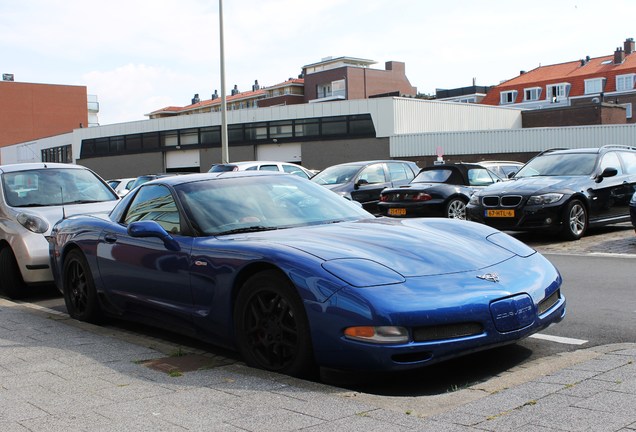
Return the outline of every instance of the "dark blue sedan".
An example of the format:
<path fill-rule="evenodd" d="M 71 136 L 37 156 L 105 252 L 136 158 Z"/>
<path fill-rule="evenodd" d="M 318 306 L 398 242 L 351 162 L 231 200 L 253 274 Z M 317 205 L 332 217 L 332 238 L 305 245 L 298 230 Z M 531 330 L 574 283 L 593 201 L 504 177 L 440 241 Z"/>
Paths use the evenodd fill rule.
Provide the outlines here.
<path fill-rule="evenodd" d="M 399 370 L 419 367 L 471 352 L 515 342 L 564 318 L 565 304 L 559 271 L 539 253 L 505 234 L 482 224 L 438 218 L 414 219 L 376 218 L 353 203 L 319 185 L 293 175 L 258 172 L 228 172 L 168 177 L 149 182 L 130 192 L 108 216 L 80 216 L 64 219 L 56 225 L 49 240 L 56 283 L 63 293 L 69 315 L 81 321 L 98 322 L 110 315 L 135 320 L 198 337 L 221 346 L 238 349 L 248 365 L 301 377 L 312 373 L 320 366 L 342 369 Z"/>

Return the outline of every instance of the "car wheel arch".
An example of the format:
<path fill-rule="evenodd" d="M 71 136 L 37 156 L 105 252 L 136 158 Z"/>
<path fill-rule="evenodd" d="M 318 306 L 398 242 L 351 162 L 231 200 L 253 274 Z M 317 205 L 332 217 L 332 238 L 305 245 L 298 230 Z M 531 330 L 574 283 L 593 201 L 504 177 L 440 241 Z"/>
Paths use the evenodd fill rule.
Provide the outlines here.
<path fill-rule="evenodd" d="M 234 305 L 238 296 L 240 290 L 247 280 L 256 274 L 264 271 L 271 270 L 275 270 L 280 272 L 286 277 L 288 276 L 278 267 L 270 263 L 264 262 L 255 262 L 249 264 L 238 272 L 238 273 L 234 279 L 231 298 L 232 302 L 232 309 Z"/>

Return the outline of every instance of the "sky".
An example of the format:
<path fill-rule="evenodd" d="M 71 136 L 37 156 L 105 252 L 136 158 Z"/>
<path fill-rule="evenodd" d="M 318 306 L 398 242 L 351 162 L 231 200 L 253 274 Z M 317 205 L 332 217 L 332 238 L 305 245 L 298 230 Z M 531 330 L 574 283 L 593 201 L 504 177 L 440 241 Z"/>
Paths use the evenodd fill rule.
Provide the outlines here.
<path fill-rule="evenodd" d="M 628 38 L 636 36 L 636 0 L 536 0 L 525 2 L 500 0 L 224 0 L 222 5 L 226 92 L 228 96 L 235 85 L 239 91 L 250 91 L 256 79 L 262 88 L 278 84 L 300 75 L 303 66 L 318 62 L 324 58 L 347 56 L 376 61 L 373 69 L 383 69 L 387 61 L 404 61 L 408 80 L 420 93 L 434 94 L 436 89 L 448 89 L 478 85 L 494 85 L 540 66 L 609 55 Z M 88 95 L 96 95 L 100 104 L 99 123 L 103 125 L 148 119 L 147 113 L 169 106 L 188 106 L 196 92 L 202 100 L 209 99 L 216 89 L 220 95 L 221 72 L 219 0 L 119 0 L 97 1 L 75 0 L 0 0 L 0 73 L 13 73 L 16 82 L 74 85 L 86 86 Z"/>

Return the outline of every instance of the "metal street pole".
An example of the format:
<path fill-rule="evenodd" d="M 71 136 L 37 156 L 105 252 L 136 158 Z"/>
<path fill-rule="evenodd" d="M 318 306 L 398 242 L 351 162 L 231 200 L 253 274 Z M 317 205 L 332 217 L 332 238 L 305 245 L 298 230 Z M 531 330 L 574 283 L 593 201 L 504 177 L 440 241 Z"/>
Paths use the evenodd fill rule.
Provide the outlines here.
<path fill-rule="evenodd" d="M 223 14 L 222 9 L 222 0 L 219 0 L 220 48 L 220 60 L 221 92 L 221 157 L 224 164 L 229 163 L 228 137 L 227 130 L 227 112 L 226 95 L 225 72 L 224 45 Z"/>

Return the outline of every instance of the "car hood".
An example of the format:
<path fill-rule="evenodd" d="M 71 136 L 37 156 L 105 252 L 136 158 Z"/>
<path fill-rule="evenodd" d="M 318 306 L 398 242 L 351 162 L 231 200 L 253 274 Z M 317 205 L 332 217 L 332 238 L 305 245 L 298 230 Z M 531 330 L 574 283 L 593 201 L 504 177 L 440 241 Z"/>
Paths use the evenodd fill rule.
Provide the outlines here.
<path fill-rule="evenodd" d="M 525 177 L 504 182 L 496 183 L 485 188 L 480 195 L 497 194 L 514 194 L 527 195 L 548 192 L 564 192 L 580 189 L 580 185 L 587 177 L 579 176 L 537 176 L 533 177 Z"/>
<path fill-rule="evenodd" d="M 271 243 L 294 248 L 315 256 L 325 261 L 355 259 L 372 261 L 397 272 L 405 277 L 424 276 L 462 272 L 481 269 L 504 261 L 516 255 L 528 256 L 536 252 L 509 236 L 484 225 L 466 221 L 459 221 L 439 218 L 413 219 L 406 220 L 387 218 L 378 218 L 354 222 L 349 222 L 272 231 L 243 235 L 243 240 Z M 506 246 L 498 246 L 495 242 Z M 494 238 L 500 236 L 500 241 Z M 236 241 L 240 238 L 233 236 Z"/>

